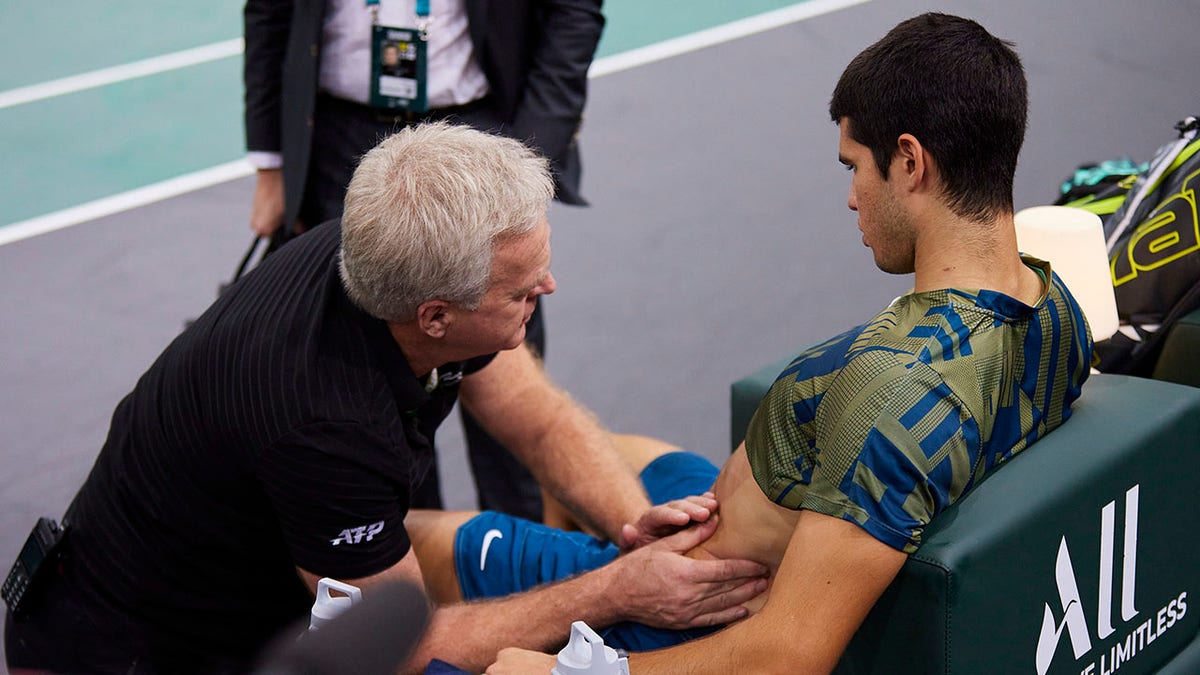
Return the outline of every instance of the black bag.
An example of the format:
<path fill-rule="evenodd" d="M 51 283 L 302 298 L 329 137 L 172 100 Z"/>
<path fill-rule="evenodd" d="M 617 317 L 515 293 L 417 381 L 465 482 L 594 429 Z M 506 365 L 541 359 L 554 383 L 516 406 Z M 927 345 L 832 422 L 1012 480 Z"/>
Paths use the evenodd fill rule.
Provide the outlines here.
<path fill-rule="evenodd" d="M 217 293 L 218 297 L 243 276 L 248 270 L 253 268 L 251 263 L 263 242 L 267 243 L 255 265 L 262 262 L 267 256 L 277 250 L 285 243 L 296 237 L 299 233 L 294 233 L 290 227 L 280 226 L 271 236 L 256 236 L 251 243 L 230 281 L 219 284 Z"/>
<path fill-rule="evenodd" d="M 1097 367 L 1100 371 L 1148 376 L 1153 369 L 1168 328 L 1181 317 L 1200 307 L 1200 156 L 1200 122 L 1192 116 L 1176 124 L 1179 138 L 1160 148 L 1153 159 L 1134 174 L 1111 171 L 1112 180 L 1101 179 L 1090 185 L 1076 177 L 1064 184 L 1058 203 L 1094 211 L 1102 217 L 1121 328 L 1113 337 L 1096 343 Z"/>
<path fill-rule="evenodd" d="M 268 246 L 263 252 L 258 262 L 259 262 L 272 250 L 268 239 L 264 237 L 260 237 L 256 236 L 241 260 L 232 277 L 229 281 L 219 283 L 216 294 L 218 298 L 225 293 L 227 289 L 239 280 L 251 266 L 251 262 L 260 248 L 260 244 L 264 241 L 268 241 Z M 183 326 L 185 330 L 195 322 L 196 317 L 184 319 Z"/>
<path fill-rule="evenodd" d="M 260 245 L 266 238 L 256 236 L 241 260 L 230 281 L 219 284 L 217 293 L 218 297 L 222 294 L 245 274 Z M 269 244 L 267 248 L 262 255 L 263 258 L 273 250 Z"/>
<path fill-rule="evenodd" d="M 1136 164 L 1128 158 L 1108 160 L 1098 164 L 1081 165 L 1070 178 L 1064 181 L 1060 189 L 1061 193 L 1055 205 L 1068 206 L 1089 211 L 1098 215 L 1105 224 L 1114 213 L 1123 205 L 1130 190 L 1140 175 L 1148 170 L 1148 163 Z"/>

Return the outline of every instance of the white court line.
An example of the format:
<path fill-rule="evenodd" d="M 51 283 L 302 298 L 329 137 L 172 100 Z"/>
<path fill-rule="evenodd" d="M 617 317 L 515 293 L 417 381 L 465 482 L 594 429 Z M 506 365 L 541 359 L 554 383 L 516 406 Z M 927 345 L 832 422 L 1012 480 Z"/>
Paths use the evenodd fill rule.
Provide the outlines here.
<path fill-rule="evenodd" d="M 71 93 L 104 86 L 123 81 L 239 55 L 244 52 L 244 39 L 238 38 L 151 58 L 139 61 L 0 92 L 0 109 L 16 106 Z"/>
<path fill-rule="evenodd" d="M 7 225 L 0 226 L 0 246 L 82 223 L 253 174 L 255 170 L 244 158 L 195 172 L 35 218 Z"/>
<path fill-rule="evenodd" d="M 27 220 L 7 225 L 0 225 L 0 246 L 82 223 L 253 174 L 255 169 L 242 159 Z M 802 3 L 643 47 L 595 60 L 589 70 L 589 78 L 596 78 L 740 38 L 866 2 L 871 0 L 809 0 Z M 0 92 L 0 104 L 13 93 L 106 74 L 108 81 L 88 80 L 88 88 L 237 54 L 244 48 L 241 38 L 91 73 L 6 92 Z M 171 61 L 185 55 L 186 59 L 174 61 L 179 65 L 170 66 Z M 138 68 L 142 74 L 131 74 Z M 43 98 L 58 94 L 46 94 Z"/>
<path fill-rule="evenodd" d="M 866 0 L 810 0 L 801 3 L 718 26 L 617 54 L 594 61 L 589 71 L 589 77 L 599 77 L 748 36 L 870 1 Z"/>

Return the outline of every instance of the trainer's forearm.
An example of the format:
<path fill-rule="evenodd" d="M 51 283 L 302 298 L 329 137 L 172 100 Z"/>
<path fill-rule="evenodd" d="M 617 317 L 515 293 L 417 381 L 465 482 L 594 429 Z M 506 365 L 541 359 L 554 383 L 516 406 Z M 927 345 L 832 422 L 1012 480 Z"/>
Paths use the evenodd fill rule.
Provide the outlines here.
<path fill-rule="evenodd" d="M 617 452 L 608 433 L 594 416 L 553 383 L 525 346 L 499 353 L 488 366 L 464 379 L 461 388 L 461 400 L 491 434 L 514 453 L 536 476 L 540 484 L 589 524 L 615 540 L 623 524 L 636 521 L 650 505 L 638 478 Z"/>
<path fill-rule="evenodd" d="M 597 629 L 613 624 L 625 614 L 619 594 L 615 593 L 617 566 L 611 564 L 583 575 L 500 599 L 445 606 L 434 611 L 427 633 L 401 672 L 420 674 L 432 659 L 437 658 L 472 672 L 483 672 L 501 648 L 514 646 L 541 651 L 552 651 L 567 640 L 572 621 L 582 620 Z"/>
<path fill-rule="evenodd" d="M 623 524 L 635 522 L 650 505 L 638 477 L 622 459 L 612 444 L 611 434 L 586 410 L 573 401 L 565 392 L 558 389 L 560 413 L 554 416 L 555 424 L 533 451 L 531 464 L 540 464 L 544 476 L 543 484 L 550 488 L 553 495 L 596 529 L 605 533 L 610 540 L 617 541 Z"/>

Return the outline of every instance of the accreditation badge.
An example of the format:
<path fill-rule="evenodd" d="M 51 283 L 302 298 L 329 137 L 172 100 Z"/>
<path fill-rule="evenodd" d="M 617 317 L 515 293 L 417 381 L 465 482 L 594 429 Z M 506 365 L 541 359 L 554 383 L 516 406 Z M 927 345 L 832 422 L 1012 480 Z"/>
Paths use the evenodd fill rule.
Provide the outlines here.
<path fill-rule="evenodd" d="M 372 29 L 372 62 L 370 96 L 370 106 L 381 109 L 399 109 L 415 112 L 427 112 L 427 44 L 424 31 L 414 28 L 402 28 L 374 25 Z"/>

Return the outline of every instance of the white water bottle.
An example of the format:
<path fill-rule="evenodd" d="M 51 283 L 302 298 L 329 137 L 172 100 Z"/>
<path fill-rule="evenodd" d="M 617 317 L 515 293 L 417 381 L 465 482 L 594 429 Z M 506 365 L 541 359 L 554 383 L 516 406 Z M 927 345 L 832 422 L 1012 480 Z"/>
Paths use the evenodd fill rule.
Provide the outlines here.
<path fill-rule="evenodd" d="M 601 637 L 583 621 L 572 622 L 571 636 L 567 644 L 557 655 L 557 664 L 551 671 L 552 675 L 629 675 L 628 662 L 627 658 L 619 655 L 613 648 L 605 646 Z"/>
<path fill-rule="evenodd" d="M 328 577 L 319 579 L 315 602 L 312 607 L 309 631 L 315 631 L 361 600 L 361 590 L 355 586 Z M 330 594 L 331 589 L 344 594 L 335 596 Z"/>

